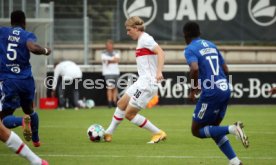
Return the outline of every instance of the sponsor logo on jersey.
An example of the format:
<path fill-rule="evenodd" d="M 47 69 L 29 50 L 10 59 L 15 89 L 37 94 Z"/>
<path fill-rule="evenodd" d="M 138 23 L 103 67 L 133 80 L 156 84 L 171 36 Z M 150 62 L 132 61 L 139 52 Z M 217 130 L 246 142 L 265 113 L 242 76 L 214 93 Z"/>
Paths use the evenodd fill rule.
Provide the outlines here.
<path fill-rule="evenodd" d="M 21 71 L 19 67 L 13 67 L 12 66 L 11 71 L 15 73 L 20 73 L 20 71 Z"/>

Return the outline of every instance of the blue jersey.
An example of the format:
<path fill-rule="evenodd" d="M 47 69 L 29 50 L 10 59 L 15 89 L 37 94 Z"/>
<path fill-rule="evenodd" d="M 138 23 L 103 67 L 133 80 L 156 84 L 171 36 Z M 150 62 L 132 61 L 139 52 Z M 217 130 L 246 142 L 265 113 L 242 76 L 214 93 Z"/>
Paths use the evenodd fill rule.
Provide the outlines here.
<path fill-rule="evenodd" d="M 226 82 L 226 78 L 222 65 L 225 63 L 223 58 L 216 46 L 216 45 L 209 41 L 201 39 L 202 38 L 196 38 L 185 48 L 184 52 L 186 60 L 189 65 L 193 62 L 194 62 L 198 63 L 199 71 L 199 84 L 201 88 L 203 96 L 204 95 L 211 95 L 216 91 L 211 89 L 216 89 L 216 87 L 215 83 L 225 79 Z M 211 88 L 211 84 L 212 86 L 213 84 L 215 88 Z"/>
<path fill-rule="evenodd" d="M 36 37 L 33 33 L 26 31 L 23 29 L 19 27 L 0 27 L 0 80 L 9 79 L 24 79 L 30 77 L 32 77 L 31 66 L 29 61 L 30 59 L 30 53 L 27 47 L 27 41 L 36 42 Z"/>

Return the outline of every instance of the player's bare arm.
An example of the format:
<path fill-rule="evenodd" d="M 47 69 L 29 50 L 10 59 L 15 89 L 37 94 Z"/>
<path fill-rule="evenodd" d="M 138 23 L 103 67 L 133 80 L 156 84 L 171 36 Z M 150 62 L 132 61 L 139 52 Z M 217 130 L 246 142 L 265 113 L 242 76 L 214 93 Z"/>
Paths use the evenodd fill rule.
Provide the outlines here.
<path fill-rule="evenodd" d="M 198 80 L 199 70 L 198 63 L 194 62 L 193 61 L 190 65 L 190 78 L 192 82 L 191 83 L 192 87 L 191 85 L 191 89 L 189 97 L 190 97 L 192 101 L 195 101 L 195 95 L 199 93 Z"/>
<path fill-rule="evenodd" d="M 163 78 L 162 70 L 163 70 L 165 55 L 163 49 L 158 45 L 154 48 L 153 52 L 157 54 L 158 59 L 158 63 L 157 68 L 156 78 L 158 82 L 162 80 Z"/>
<path fill-rule="evenodd" d="M 30 52 L 31 52 L 37 55 L 49 55 L 51 53 L 51 49 L 49 48 L 44 48 L 37 44 L 33 42 L 29 41 L 28 43 L 27 41 L 27 46 Z"/>
<path fill-rule="evenodd" d="M 113 63 L 119 63 L 119 59 L 120 60 L 118 57 L 114 57 L 110 60 L 108 60 L 108 64 Z"/>

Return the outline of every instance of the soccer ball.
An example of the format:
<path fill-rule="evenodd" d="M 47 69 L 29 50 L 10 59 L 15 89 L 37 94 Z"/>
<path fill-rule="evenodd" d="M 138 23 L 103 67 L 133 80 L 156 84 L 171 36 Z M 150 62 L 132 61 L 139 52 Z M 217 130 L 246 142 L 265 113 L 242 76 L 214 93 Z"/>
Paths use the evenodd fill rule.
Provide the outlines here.
<path fill-rule="evenodd" d="M 87 99 L 89 100 L 86 100 L 86 107 L 91 109 L 92 108 L 95 106 L 95 102 L 91 99 Z"/>
<path fill-rule="evenodd" d="M 94 124 L 90 126 L 87 131 L 87 134 L 90 140 L 94 142 L 98 142 L 101 141 L 102 137 L 103 138 L 105 131 L 103 127 L 101 125 L 97 124 Z"/>

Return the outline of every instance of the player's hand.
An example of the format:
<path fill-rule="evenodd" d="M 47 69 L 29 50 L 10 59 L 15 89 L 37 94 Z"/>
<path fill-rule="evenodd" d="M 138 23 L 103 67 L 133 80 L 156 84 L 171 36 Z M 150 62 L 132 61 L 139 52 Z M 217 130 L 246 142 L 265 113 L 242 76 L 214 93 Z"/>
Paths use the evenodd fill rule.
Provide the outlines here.
<path fill-rule="evenodd" d="M 269 93 L 274 94 L 276 94 L 276 87 L 272 88 L 269 92 Z"/>
<path fill-rule="evenodd" d="M 47 56 L 51 54 L 51 49 L 49 48 L 44 48 L 45 50 L 45 55 Z"/>
<path fill-rule="evenodd" d="M 195 102 L 196 98 L 196 95 L 201 91 L 198 89 L 191 89 L 191 90 L 189 94 L 189 100 L 190 98 L 192 102 Z"/>
<path fill-rule="evenodd" d="M 157 82 L 159 82 L 164 79 L 162 72 L 157 72 L 156 78 Z"/>

